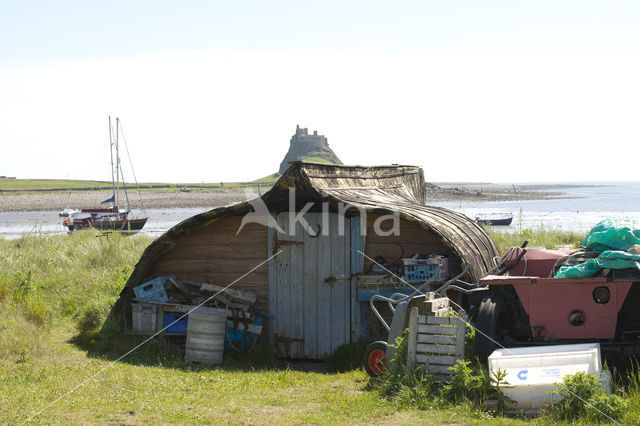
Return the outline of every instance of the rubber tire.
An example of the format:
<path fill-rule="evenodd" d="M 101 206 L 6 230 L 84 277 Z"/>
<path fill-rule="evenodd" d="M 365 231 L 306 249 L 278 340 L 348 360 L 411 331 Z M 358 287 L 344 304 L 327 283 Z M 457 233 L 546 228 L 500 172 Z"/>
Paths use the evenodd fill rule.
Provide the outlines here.
<path fill-rule="evenodd" d="M 504 298 L 498 295 L 488 295 L 482 302 L 478 310 L 476 324 L 476 332 L 474 346 L 475 353 L 481 362 L 486 363 L 488 358 L 497 347 L 496 340 L 499 341 L 503 331 L 503 326 L 499 323 L 499 319 L 506 309 Z"/>
<path fill-rule="evenodd" d="M 386 358 L 387 342 L 383 341 L 377 341 L 368 345 L 365 351 L 363 363 L 366 371 L 371 377 L 377 377 L 383 374 L 387 369 L 387 360 Z"/>

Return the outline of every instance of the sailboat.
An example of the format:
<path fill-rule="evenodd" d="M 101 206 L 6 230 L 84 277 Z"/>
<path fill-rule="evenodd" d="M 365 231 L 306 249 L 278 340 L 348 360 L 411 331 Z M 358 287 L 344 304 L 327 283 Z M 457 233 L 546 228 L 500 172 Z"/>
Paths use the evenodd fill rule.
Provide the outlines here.
<path fill-rule="evenodd" d="M 141 230 L 147 222 L 148 217 L 133 217 L 130 206 L 129 199 L 120 161 L 119 148 L 119 137 L 121 133 L 119 118 L 115 118 L 115 137 L 114 135 L 111 117 L 109 117 L 109 136 L 111 160 L 112 184 L 113 192 L 111 197 L 101 202 L 100 205 L 107 205 L 107 207 L 75 209 L 65 208 L 59 215 L 63 220 L 63 225 L 70 231 L 92 228 L 104 231 L 133 232 Z M 119 204 L 120 198 L 120 178 L 122 178 L 122 188 L 126 201 L 126 208 L 121 208 Z M 115 151 L 115 165 L 114 162 L 114 149 Z"/>

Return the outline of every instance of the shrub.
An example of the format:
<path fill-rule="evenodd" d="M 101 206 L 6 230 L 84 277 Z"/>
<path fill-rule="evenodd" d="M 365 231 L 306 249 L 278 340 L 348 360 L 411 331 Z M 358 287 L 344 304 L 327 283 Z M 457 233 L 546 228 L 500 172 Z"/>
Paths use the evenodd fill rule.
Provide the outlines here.
<path fill-rule="evenodd" d="M 556 417 L 565 420 L 571 420 L 584 419 L 601 421 L 604 420 L 616 420 L 624 415 L 627 403 L 624 399 L 617 395 L 608 396 L 605 392 L 600 378 L 592 374 L 579 373 L 563 378 L 563 383 L 558 385 L 560 390 L 550 392 L 561 396 L 562 400 L 554 405 L 553 412 Z"/>
<path fill-rule="evenodd" d="M 84 333 L 98 330 L 104 322 L 109 312 L 111 303 L 102 301 L 100 302 L 94 301 L 84 308 L 77 317 L 77 321 L 76 323 L 78 331 Z"/>
<path fill-rule="evenodd" d="M 464 401 L 469 401 L 476 405 L 481 405 L 487 398 L 491 385 L 491 378 L 486 370 L 479 368 L 472 368 L 469 361 L 458 360 L 456 364 L 449 369 L 454 373 L 450 382 L 442 388 L 443 395 L 449 402 L 456 403 Z"/>

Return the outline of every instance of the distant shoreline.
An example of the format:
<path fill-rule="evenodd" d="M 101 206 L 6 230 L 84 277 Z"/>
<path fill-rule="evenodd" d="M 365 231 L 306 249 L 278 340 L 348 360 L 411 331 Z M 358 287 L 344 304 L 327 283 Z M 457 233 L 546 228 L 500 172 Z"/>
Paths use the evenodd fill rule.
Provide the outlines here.
<path fill-rule="evenodd" d="M 503 185 L 488 183 L 452 182 L 427 184 L 426 203 L 451 201 L 470 202 L 536 200 L 571 198 L 558 191 L 565 188 L 590 187 L 599 185 L 539 185 Z M 175 191 L 142 191 L 142 204 L 136 191 L 131 191 L 129 198 L 132 209 L 151 209 L 174 208 L 212 208 L 246 200 L 259 195 L 255 188 L 247 192 L 238 190 L 195 190 L 187 192 Z M 67 192 L 43 193 L 38 192 L 15 194 L 3 193 L 0 197 L 0 211 L 5 212 L 32 211 L 58 211 L 66 207 L 79 208 L 97 207 L 100 202 L 112 196 L 110 191 L 69 191 Z"/>

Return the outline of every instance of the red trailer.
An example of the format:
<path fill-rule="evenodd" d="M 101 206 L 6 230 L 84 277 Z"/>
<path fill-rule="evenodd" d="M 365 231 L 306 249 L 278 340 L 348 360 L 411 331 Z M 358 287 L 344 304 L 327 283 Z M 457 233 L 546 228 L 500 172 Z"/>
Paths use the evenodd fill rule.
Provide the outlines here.
<path fill-rule="evenodd" d="M 640 270 L 605 270 L 602 276 L 586 278 L 552 278 L 554 266 L 558 260 L 567 256 L 570 252 L 532 249 L 513 248 L 505 256 L 505 264 L 510 264 L 510 276 L 489 275 L 480 280 L 480 287 L 488 287 L 488 293 L 481 302 L 475 317 L 477 331 L 475 344 L 477 353 L 481 359 L 486 359 L 497 346 L 496 342 L 507 347 L 543 344 L 589 342 L 600 342 L 605 354 L 640 354 Z"/>

